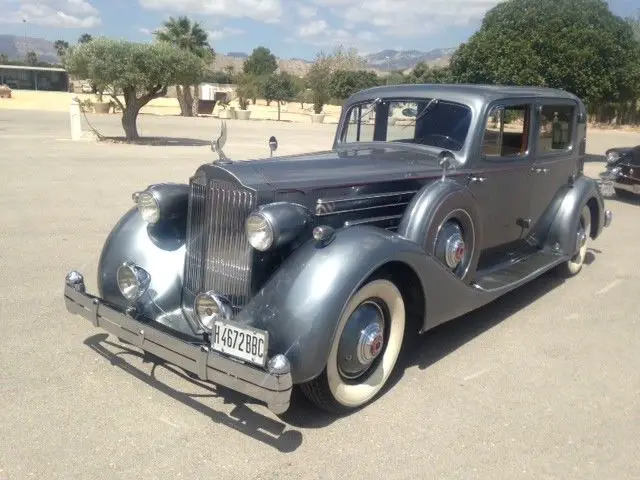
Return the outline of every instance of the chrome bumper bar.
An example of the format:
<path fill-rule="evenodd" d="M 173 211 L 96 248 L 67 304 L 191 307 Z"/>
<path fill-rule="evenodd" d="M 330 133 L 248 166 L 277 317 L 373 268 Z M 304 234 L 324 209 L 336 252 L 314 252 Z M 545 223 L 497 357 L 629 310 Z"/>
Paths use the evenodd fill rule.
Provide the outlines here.
<path fill-rule="evenodd" d="M 205 345 L 192 345 L 155 328 L 151 324 L 142 322 L 104 303 L 97 297 L 87 294 L 82 276 L 76 272 L 71 272 L 65 279 L 64 297 L 67 310 L 88 319 L 92 324 L 154 355 L 197 375 L 200 379 L 220 385 L 241 393 L 265 403 L 269 409 L 276 414 L 284 413 L 289 408 L 292 386 L 290 367 L 281 365 L 277 373 L 231 360 L 213 351 Z"/>

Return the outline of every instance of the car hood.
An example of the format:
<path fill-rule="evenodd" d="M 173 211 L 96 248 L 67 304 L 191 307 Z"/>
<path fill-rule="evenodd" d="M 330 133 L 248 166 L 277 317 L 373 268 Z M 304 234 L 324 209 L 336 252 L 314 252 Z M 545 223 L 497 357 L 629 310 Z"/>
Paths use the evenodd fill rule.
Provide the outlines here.
<path fill-rule="evenodd" d="M 385 146 L 384 147 L 352 148 L 342 148 L 299 155 L 286 156 L 255 160 L 249 162 L 252 168 L 266 183 L 279 190 L 292 188 L 299 189 L 339 185 L 370 183 L 380 181 L 424 178 L 439 175 L 441 171 L 437 156 L 420 148 Z"/>

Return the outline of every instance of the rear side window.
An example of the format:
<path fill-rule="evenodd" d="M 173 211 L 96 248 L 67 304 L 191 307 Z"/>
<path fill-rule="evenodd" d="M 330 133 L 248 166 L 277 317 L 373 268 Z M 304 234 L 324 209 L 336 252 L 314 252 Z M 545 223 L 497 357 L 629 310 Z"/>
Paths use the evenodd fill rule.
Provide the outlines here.
<path fill-rule="evenodd" d="M 506 107 L 498 106 L 493 108 L 488 115 L 482 145 L 484 154 L 487 159 L 496 158 L 512 157 L 516 158 L 525 155 L 528 149 L 530 130 L 530 115 L 531 109 L 530 105 L 511 105 Z"/>
<path fill-rule="evenodd" d="M 538 153 L 547 153 L 567 150 L 571 146 L 573 135 L 573 122 L 575 111 L 575 107 L 570 105 L 543 105 L 540 114 L 540 128 L 538 136 Z"/>

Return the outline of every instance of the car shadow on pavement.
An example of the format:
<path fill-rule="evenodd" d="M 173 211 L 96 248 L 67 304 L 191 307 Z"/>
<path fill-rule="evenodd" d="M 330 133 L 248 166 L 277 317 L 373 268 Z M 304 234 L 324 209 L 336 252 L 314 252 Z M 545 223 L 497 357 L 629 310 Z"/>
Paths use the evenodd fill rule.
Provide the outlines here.
<path fill-rule="evenodd" d="M 132 375 L 148 385 L 204 415 L 209 417 L 214 422 L 234 429 L 268 445 L 283 453 L 293 452 L 301 446 L 303 439 L 302 433 L 296 430 L 288 429 L 286 424 L 264 416 L 248 407 L 254 400 L 241 394 L 217 385 L 202 381 L 185 373 L 182 369 L 166 362 L 152 354 L 133 349 L 122 343 L 111 342 L 107 333 L 100 333 L 87 338 L 83 343 L 109 361 L 113 365 Z M 163 368 L 199 389 L 200 393 L 186 393 L 170 386 L 156 378 L 156 368 Z M 226 403 L 235 405 L 234 409 L 228 414 L 216 410 L 202 403 L 198 398 L 221 398 Z M 149 373 L 138 368 L 124 358 L 124 356 L 135 357 L 153 365 Z"/>
<path fill-rule="evenodd" d="M 385 393 L 392 389 L 402 378 L 407 369 L 414 367 L 424 370 L 480 335 L 491 329 L 562 284 L 565 280 L 549 272 L 487 305 L 441 325 L 422 335 L 413 332 L 413 337 L 408 337 L 398 362 L 397 367 L 387 383 L 373 403 L 384 398 Z M 345 418 L 358 412 L 339 416 L 321 412 L 299 393 L 300 398 L 292 399 L 292 407 L 281 417 L 290 425 L 300 428 L 322 428 L 341 418 Z M 600 253 L 591 248 L 584 263 L 590 265 L 595 259 L 594 253 Z M 363 409 L 373 407 L 371 403 Z"/>
<path fill-rule="evenodd" d="M 101 142 L 110 143 L 120 143 L 132 145 L 151 146 L 177 146 L 181 147 L 198 146 L 211 146 L 211 140 L 177 137 L 142 137 L 137 140 L 127 142 L 126 137 L 116 136 L 102 136 L 100 139 Z"/>

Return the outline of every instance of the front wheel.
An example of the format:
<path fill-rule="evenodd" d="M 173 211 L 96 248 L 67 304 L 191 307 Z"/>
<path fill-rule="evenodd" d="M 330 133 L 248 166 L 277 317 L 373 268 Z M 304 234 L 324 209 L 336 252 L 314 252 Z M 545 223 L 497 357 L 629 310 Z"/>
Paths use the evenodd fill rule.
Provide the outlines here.
<path fill-rule="evenodd" d="M 405 306 L 402 295 L 393 282 L 385 278 L 376 278 L 365 284 L 350 298 L 339 321 L 334 340 L 329 353 L 326 367 L 319 376 L 300 386 L 307 397 L 320 408 L 333 413 L 345 413 L 363 406 L 372 400 L 380 391 L 387 381 L 396 364 L 403 342 L 406 320 Z"/>
<path fill-rule="evenodd" d="M 575 234 L 575 238 L 577 249 L 577 253 L 570 259 L 559 266 L 558 269 L 559 274 L 563 277 L 571 277 L 577 275 L 581 270 L 584 264 L 588 247 L 588 241 L 591 229 L 591 213 L 588 206 L 584 206 L 579 220 Z"/>

